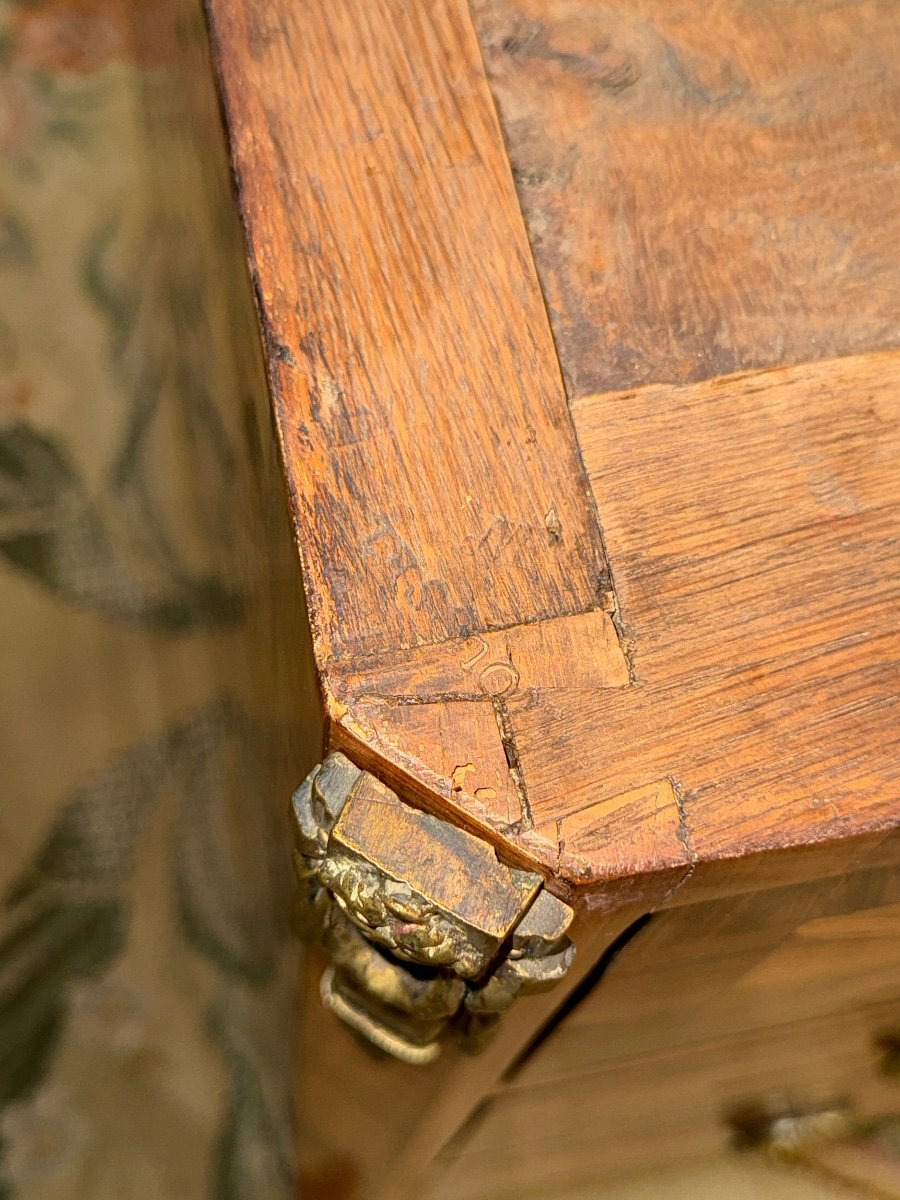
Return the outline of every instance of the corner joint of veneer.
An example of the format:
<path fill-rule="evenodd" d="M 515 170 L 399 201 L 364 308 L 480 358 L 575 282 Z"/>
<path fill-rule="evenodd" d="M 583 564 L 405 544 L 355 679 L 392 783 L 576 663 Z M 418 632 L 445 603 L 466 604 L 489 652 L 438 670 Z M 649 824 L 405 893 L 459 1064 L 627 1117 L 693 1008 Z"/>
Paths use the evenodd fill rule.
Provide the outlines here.
<path fill-rule="evenodd" d="M 326 749 L 340 751 L 411 804 L 443 818 L 490 842 L 511 865 L 539 870 L 533 856 L 535 847 L 521 821 L 517 800 L 497 732 L 490 703 L 480 702 L 474 715 L 471 702 L 423 704 L 348 703 L 329 695 L 326 699 L 327 714 Z M 457 714 L 460 726 L 452 725 Z"/>
<path fill-rule="evenodd" d="M 554 830 L 558 847 L 558 873 L 571 879 L 578 893 L 591 894 L 593 904 L 611 907 L 638 898 L 650 909 L 667 902 L 693 872 L 695 857 L 680 786 L 675 778 L 668 776 L 599 801 L 555 821 Z"/>

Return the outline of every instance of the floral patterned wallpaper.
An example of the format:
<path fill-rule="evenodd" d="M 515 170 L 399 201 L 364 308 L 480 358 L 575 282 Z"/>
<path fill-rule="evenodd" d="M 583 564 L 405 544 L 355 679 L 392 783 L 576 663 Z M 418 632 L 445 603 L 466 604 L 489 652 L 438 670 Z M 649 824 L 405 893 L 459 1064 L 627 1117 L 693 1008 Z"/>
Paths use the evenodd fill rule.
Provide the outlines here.
<path fill-rule="evenodd" d="M 281 503 L 254 330 L 224 171 L 185 114 L 214 107 L 197 14 L 121 0 L 0 0 L 0 601 L 5 637 L 0 639 L 2 802 L 0 810 L 0 1193 L 2 1200 L 282 1199 L 296 1194 L 291 1093 L 297 956 L 288 936 L 283 816 L 289 792 L 316 756 L 315 720 L 301 720 L 305 667 L 277 632 L 300 627 L 299 590 Z"/>

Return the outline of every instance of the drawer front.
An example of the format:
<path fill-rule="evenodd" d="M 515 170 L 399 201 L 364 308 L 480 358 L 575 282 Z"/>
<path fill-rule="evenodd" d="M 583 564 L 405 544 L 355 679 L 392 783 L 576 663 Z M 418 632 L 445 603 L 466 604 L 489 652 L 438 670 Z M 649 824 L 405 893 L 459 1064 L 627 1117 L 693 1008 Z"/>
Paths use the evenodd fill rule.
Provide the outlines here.
<path fill-rule="evenodd" d="M 900 1113 L 900 1087 L 884 1070 L 886 1049 L 900 1032 L 900 882 L 895 871 L 876 870 L 842 879 L 718 900 L 660 914 L 639 930 L 578 1004 L 545 1031 L 544 1040 L 492 1096 L 479 1121 L 444 1154 L 444 1175 L 433 1191 L 434 1198 L 511 1195 L 601 1175 L 605 1179 L 708 1155 L 727 1147 L 742 1112 L 785 1104 L 800 1112 L 848 1104 L 855 1118 Z"/>

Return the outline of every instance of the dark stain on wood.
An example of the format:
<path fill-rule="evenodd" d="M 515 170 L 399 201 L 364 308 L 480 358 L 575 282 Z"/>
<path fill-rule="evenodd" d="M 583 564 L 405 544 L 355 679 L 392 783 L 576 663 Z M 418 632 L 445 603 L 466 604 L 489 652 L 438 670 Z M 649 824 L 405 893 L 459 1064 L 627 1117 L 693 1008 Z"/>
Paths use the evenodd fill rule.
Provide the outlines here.
<path fill-rule="evenodd" d="M 571 395 L 660 382 L 687 382 L 752 368 L 781 365 L 900 345 L 900 278 L 895 257 L 900 238 L 900 72 L 900 7 L 892 0 L 822 5 L 810 0 L 786 6 L 774 0 L 749 5 L 731 2 L 704 9 L 664 0 L 474 0 L 473 10 Z"/>

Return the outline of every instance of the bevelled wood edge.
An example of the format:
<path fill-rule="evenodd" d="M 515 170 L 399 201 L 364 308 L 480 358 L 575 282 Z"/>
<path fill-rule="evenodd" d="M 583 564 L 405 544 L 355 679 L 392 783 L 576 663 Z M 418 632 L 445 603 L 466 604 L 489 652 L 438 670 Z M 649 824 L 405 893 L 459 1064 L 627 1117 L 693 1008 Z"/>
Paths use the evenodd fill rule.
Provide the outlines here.
<path fill-rule="evenodd" d="M 417 671 L 417 695 L 372 693 L 373 675 L 365 675 L 366 688 L 347 704 L 329 696 L 328 744 L 381 778 L 411 802 L 445 817 L 492 842 L 503 859 L 513 865 L 540 871 L 552 891 L 569 900 L 586 891 L 598 892 L 591 906 L 612 908 L 642 900 L 650 908 L 666 900 L 689 873 L 693 860 L 683 815 L 672 780 L 665 779 L 603 801 L 558 820 L 540 821 L 530 809 L 526 779 L 518 764 L 514 729 L 508 720 L 502 692 L 493 695 L 459 689 L 450 699 L 427 691 L 421 680 L 439 678 L 437 665 Z M 518 686 L 520 680 L 545 698 L 553 692 L 554 664 L 534 662 L 508 648 L 516 639 L 507 632 L 505 656 L 486 665 L 487 679 Z M 617 644 L 611 641 L 605 674 L 599 658 L 591 660 L 592 679 L 584 681 L 586 694 L 599 685 L 595 673 L 610 687 L 628 687 L 628 670 Z M 556 663 L 576 686 L 579 682 L 577 669 L 565 658 Z M 381 682 L 399 689 L 401 679 L 386 669 Z M 565 770 L 560 771 L 560 796 L 565 797 Z M 474 656 L 471 641 L 463 652 L 467 662 Z M 535 634 L 530 628 L 527 641 L 533 643 Z"/>
<path fill-rule="evenodd" d="M 690 845 L 673 785 L 668 779 L 605 800 L 559 820 L 545 821 L 532 811 L 507 704 L 512 695 L 538 695 L 551 702 L 554 689 L 582 687 L 587 701 L 595 689 L 629 687 L 629 669 L 609 615 L 596 613 L 532 625 L 396 656 L 386 662 L 365 664 L 365 669 L 328 679 L 342 700 L 329 691 L 328 746 L 340 750 L 414 803 L 439 814 L 488 839 L 510 864 L 541 871 L 550 888 L 565 899 L 602 888 L 603 899 L 596 902 L 610 907 L 643 899 L 650 908 L 666 899 L 691 867 Z M 566 771 L 559 773 L 560 805 L 565 801 Z"/>

